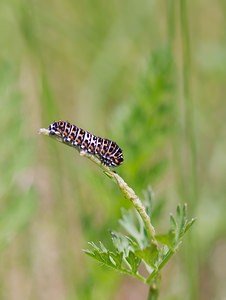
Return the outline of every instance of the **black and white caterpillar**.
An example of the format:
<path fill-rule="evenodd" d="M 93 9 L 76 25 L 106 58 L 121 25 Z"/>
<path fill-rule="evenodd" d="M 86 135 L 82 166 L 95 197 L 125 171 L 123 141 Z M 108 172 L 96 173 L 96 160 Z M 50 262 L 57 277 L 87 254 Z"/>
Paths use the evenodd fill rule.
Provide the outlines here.
<path fill-rule="evenodd" d="M 60 120 L 49 125 L 49 135 L 57 135 L 61 137 L 64 143 L 67 143 L 74 147 L 79 151 L 84 151 L 88 153 L 92 154 L 99 158 L 102 164 L 112 167 L 116 167 L 122 164 L 124 159 L 122 151 L 120 147 L 113 141 L 104 138 L 98 137 L 76 126 L 69 123 L 70 122 L 65 122 Z"/>

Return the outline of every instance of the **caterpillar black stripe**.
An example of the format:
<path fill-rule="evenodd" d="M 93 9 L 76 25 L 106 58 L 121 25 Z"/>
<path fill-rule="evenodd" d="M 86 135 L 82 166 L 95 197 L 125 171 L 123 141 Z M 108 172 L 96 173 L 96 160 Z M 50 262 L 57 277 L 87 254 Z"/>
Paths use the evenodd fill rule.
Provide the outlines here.
<path fill-rule="evenodd" d="M 122 151 L 120 147 L 113 141 L 104 138 L 98 137 L 76 126 L 69 123 L 70 122 L 65 122 L 60 120 L 49 125 L 49 135 L 57 135 L 61 137 L 64 142 L 69 144 L 74 147 L 78 150 L 81 151 L 81 150 L 94 155 L 100 159 L 101 163 L 108 166 L 113 167 L 118 166 L 122 164 L 124 159 Z"/>

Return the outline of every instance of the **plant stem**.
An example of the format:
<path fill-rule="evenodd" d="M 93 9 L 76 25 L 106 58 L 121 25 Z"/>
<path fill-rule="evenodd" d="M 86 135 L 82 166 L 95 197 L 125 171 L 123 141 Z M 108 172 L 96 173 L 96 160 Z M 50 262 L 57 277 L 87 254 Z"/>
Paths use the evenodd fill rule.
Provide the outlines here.
<path fill-rule="evenodd" d="M 195 210 L 198 197 L 197 165 L 197 154 L 194 124 L 194 105 L 193 100 L 191 94 L 191 62 L 190 39 L 189 29 L 188 12 L 187 6 L 189 2 L 185 0 L 180 0 L 180 14 L 181 36 L 182 48 L 183 70 L 183 95 L 185 111 L 186 141 L 188 146 L 190 159 L 188 167 L 189 173 L 186 179 L 190 181 L 190 190 L 185 190 L 185 194 L 183 198 L 185 197 L 190 199 L 190 207 L 193 214 Z M 196 244 L 197 238 L 194 232 L 191 237 L 189 234 L 189 241 L 186 245 L 186 259 L 185 259 L 187 270 L 190 295 L 192 299 L 198 299 L 198 275 L 197 242 Z"/>
<path fill-rule="evenodd" d="M 160 275 L 157 271 L 158 274 L 155 274 L 155 276 L 149 283 L 149 289 L 148 300 L 157 300 L 159 295 L 159 287 L 160 279 Z"/>
<path fill-rule="evenodd" d="M 152 224 L 151 223 L 150 218 L 146 212 L 145 208 L 141 201 L 135 193 L 132 188 L 130 188 L 124 180 L 116 173 L 111 171 L 111 172 L 119 187 L 125 197 L 126 198 L 130 200 L 137 211 L 141 217 L 145 225 L 147 231 L 151 240 L 152 244 L 155 244 L 153 245 L 157 246 L 157 242 L 155 238 L 155 230 Z"/>
<path fill-rule="evenodd" d="M 190 45 L 190 41 L 187 10 L 187 4 L 185 0 L 181 0 L 180 7 L 181 36 L 182 40 L 183 68 L 183 93 L 185 108 L 185 113 L 186 131 L 187 139 L 189 147 L 190 155 L 190 171 L 191 189 L 190 198 L 192 206 L 191 207 L 194 212 L 195 206 L 197 202 L 198 191 L 197 174 L 197 155 L 195 134 L 194 123 L 194 107 L 193 100 L 190 94 L 191 70 L 191 60 Z"/>
<path fill-rule="evenodd" d="M 159 293 L 159 289 L 157 287 L 155 283 L 152 285 L 151 285 L 149 289 L 148 300 L 157 300 L 158 298 Z"/>
<path fill-rule="evenodd" d="M 165 265 L 169 260 L 175 252 L 175 250 L 170 249 L 167 253 L 162 261 L 158 267 L 158 269 L 154 270 L 147 279 L 146 282 L 147 284 L 151 284 L 152 281 L 155 277 Z"/>
<path fill-rule="evenodd" d="M 175 252 L 175 249 L 170 249 L 167 253 L 164 258 L 160 264 L 157 269 L 154 270 L 146 280 L 146 282 L 149 286 L 149 289 L 148 300 L 157 300 L 159 295 L 159 277 L 160 271 L 166 264 Z"/>
<path fill-rule="evenodd" d="M 113 171 L 107 166 L 103 165 L 97 157 L 84 151 L 80 151 L 78 150 L 81 156 L 85 156 L 86 157 L 95 163 L 100 167 L 103 169 L 105 174 L 112 179 L 114 179 L 116 183 L 117 183 L 125 198 L 130 200 L 137 211 L 141 217 L 144 223 L 151 242 L 156 248 L 157 246 L 157 241 L 155 237 L 155 230 L 151 222 L 150 218 L 146 212 L 145 208 L 141 201 L 135 193 L 133 189 L 129 187 L 127 183 L 114 171 Z M 44 135 L 48 136 L 53 138 L 59 142 L 63 143 L 68 146 L 70 146 L 74 148 L 73 146 L 63 141 L 60 135 L 49 135 L 49 130 L 45 129 L 46 128 L 41 128 L 38 133 Z"/>

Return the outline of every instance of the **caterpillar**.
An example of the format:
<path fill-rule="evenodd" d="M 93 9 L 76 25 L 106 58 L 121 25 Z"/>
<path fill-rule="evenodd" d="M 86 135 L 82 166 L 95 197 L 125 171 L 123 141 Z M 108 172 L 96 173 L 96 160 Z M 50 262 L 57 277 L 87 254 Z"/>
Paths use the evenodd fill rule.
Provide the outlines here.
<path fill-rule="evenodd" d="M 61 137 L 64 143 L 68 144 L 74 147 L 79 151 L 84 151 L 88 153 L 96 156 L 101 162 L 103 164 L 110 167 L 116 167 L 122 164 L 124 160 L 122 150 L 115 142 L 104 138 L 98 137 L 80 128 L 65 121 L 60 120 L 49 125 L 49 135 L 56 135 Z"/>

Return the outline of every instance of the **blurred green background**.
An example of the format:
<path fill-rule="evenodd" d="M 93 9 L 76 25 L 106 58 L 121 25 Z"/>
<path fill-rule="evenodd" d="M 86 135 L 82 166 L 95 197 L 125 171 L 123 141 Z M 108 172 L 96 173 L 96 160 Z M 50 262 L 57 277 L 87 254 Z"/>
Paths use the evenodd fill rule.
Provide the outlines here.
<path fill-rule="evenodd" d="M 110 242 L 108 229 L 120 230 L 118 222 L 121 207 L 130 207 L 116 186 L 94 164 L 78 155 L 76 151 L 37 134 L 39 127 L 47 127 L 54 120 L 67 120 L 97 135 L 115 140 L 124 149 L 125 163 L 117 170 L 142 198 L 142 192 L 150 184 L 155 192 L 154 204 L 156 211 L 153 221 L 158 233 L 168 230 L 169 212 L 174 212 L 177 204 L 187 202 L 190 216 L 197 217 L 197 221 L 179 251 L 163 271 L 160 299 L 216 299 L 222 300 L 226 298 L 226 220 L 225 216 L 226 128 L 225 116 L 226 106 L 224 99 L 226 92 L 226 2 L 222 0 L 212 1 L 150 1 L 102 1 L 50 1 L 0 0 L 0 101 L 1 105 L 0 190 L 0 299 L 14 300 L 85 299 L 147 299 L 148 288 L 135 280 L 107 270 L 82 252 L 89 240 Z"/>

